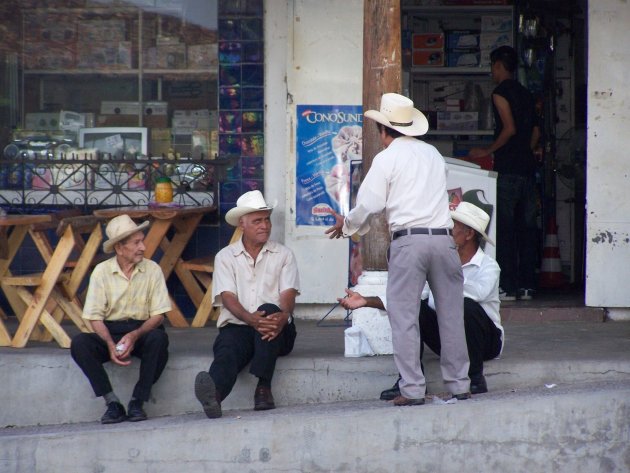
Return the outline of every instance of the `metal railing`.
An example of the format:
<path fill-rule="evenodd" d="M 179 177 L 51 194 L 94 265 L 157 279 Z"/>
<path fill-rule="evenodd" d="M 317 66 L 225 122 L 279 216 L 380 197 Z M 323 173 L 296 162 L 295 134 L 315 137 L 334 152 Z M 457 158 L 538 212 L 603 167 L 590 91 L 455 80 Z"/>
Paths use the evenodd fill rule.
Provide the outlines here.
<path fill-rule="evenodd" d="M 62 155 L 59 159 L 44 159 L 24 155 L 12 159 L 0 158 L 0 206 L 17 212 L 26 211 L 35 207 L 77 207 L 86 210 L 97 207 L 148 205 L 155 200 L 155 184 L 159 178 L 169 177 L 173 185 L 173 203 L 183 205 L 218 205 L 218 189 L 227 169 L 238 163 L 238 156 L 213 159 L 197 159 L 187 158 L 179 160 L 144 158 L 106 159 L 102 156 L 83 154 Z"/>

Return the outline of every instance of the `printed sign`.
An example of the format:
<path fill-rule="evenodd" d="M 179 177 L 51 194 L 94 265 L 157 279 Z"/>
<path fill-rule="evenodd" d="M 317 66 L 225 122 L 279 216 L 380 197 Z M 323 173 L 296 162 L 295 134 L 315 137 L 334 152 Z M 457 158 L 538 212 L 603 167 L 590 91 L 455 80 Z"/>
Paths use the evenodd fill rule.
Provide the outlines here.
<path fill-rule="evenodd" d="M 348 214 L 350 207 L 351 161 L 362 160 L 362 106 L 311 105 L 297 105 L 296 160 L 296 225 L 326 226 L 333 225 L 336 221 L 330 213 L 331 209 L 343 215 Z"/>

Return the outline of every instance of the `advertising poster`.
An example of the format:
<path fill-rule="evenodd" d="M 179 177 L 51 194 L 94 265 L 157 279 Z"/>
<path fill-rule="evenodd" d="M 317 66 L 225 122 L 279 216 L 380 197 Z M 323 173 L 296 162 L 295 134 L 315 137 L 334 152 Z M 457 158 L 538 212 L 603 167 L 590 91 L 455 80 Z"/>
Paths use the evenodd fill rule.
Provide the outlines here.
<path fill-rule="evenodd" d="M 331 209 L 343 215 L 348 213 L 350 206 L 351 162 L 362 159 L 362 106 L 313 105 L 297 105 L 296 157 L 296 225 L 327 226 L 335 223 L 334 217 L 329 214 Z"/>

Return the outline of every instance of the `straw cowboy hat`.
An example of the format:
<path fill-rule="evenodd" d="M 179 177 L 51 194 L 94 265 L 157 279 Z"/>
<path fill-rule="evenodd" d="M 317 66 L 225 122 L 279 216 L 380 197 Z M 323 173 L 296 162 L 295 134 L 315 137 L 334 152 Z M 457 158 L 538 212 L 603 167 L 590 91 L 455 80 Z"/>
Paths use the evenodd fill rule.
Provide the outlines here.
<path fill-rule="evenodd" d="M 235 207 L 229 210 L 226 214 L 225 219 L 227 223 L 233 226 L 238 226 L 239 218 L 247 214 L 259 211 L 272 211 L 274 206 L 268 206 L 261 192 L 257 190 L 247 192 L 238 198 L 237 202 Z"/>
<path fill-rule="evenodd" d="M 489 223 L 490 219 L 489 215 L 484 211 L 478 207 L 468 202 L 462 201 L 458 205 L 455 210 L 451 211 L 451 217 L 455 220 L 468 226 L 477 232 L 490 244 L 495 245 L 493 241 L 488 236 L 485 231 Z"/>
<path fill-rule="evenodd" d="M 106 227 L 105 231 L 108 238 L 109 239 L 103 243 L 103 250 L 105 253 L 109 253 L 113 252 L 114 246 L 117 243 L 123 240 L 129 236 L 148 227 L 150 222 L 146 221 L 139 225 L 138 225 L 126 214 L 122 214 L 110 220 Z"/>
<path fill-rule="evenodd" d="M 414 107 L 413 101 L 406 97 L 395 93 L 384 93 L 381 98 L 380 111 L 372 110 L 366 111 L 364 115 L 387 127 L 391 128 L 407 136 L 420 136 L 426 134 L 429 128 L 428 120 L 423 113 Z"/>

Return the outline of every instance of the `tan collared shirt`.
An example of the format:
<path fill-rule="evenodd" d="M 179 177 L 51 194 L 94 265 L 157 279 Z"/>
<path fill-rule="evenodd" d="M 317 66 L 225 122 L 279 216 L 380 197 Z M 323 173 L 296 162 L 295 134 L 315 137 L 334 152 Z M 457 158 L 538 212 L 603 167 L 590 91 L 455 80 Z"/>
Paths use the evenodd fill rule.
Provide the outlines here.
<path fill-rule="evenodd" d="M 217 327 L 221 327 L 229 323 L 246 325 L 222 305 L 221 294 L 226 291 L 234 293 L 243 307 L 250 312 L 255 312 L 260 305 L 264 303 L 280 304 L 280 293 L 289 289 L 294 289 L 299 292 L 299 276 L 296 260 L 291 250 L 277 242 L 269 241 L 264 245 L 257 257 L 256 261 L 246 252 L 241 239 L 218 252 L 215 258 L 215 262 L 213 278 L 213 297 L 214 305 L 220 307 L 220 313 L 217 323 Z"/>
<path fill-rule="evenodd" d="M 159 265 L 152 260 L 144 259 L 134 267 L 130 280 L 125 276 L 117 261 L 116 256 L 97 265 L 94 269 L 91 276 L 83 312 L 83 318 L 89 320 L 116 321 L 131 319 L 138 320 L 146 320 L 152 316 L 166 313 L 171 310 L 171 304 L 163 273 Z"/>

